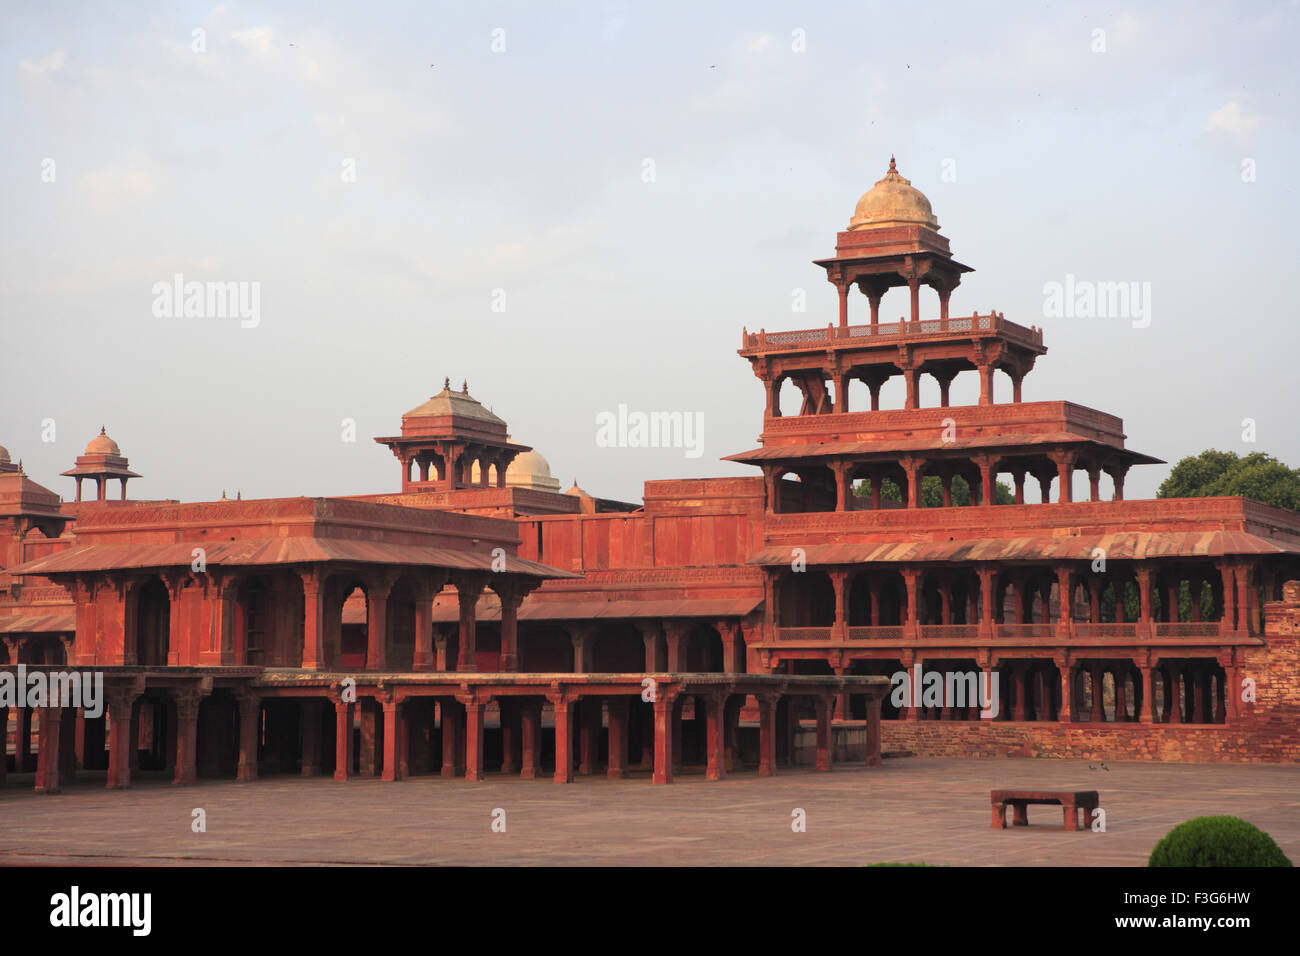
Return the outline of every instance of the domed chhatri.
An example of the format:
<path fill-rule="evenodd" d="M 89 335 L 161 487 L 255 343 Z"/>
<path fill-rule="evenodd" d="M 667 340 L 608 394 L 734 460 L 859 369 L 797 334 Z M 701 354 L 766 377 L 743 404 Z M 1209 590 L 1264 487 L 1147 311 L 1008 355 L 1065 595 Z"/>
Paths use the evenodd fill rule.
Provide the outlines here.
<path fill-rule="evenodd" d="M 858 201 L 854 214 L 847 231 L 886 228 L 898 226 L 920 225 L 937 232 L 940 228 L 928 199 L 898 172 L 894 157 L 891 155 L 889 167 L 885 175 Z"/>
<path fill-rule="evenodd" d="M 106 428 L 102 425 L 100 433 L 88 443 L 84 455 L 105 455 L 117 457 L 122 457 L 120 449 L 117 443 L 106 435 Z"/>
<path fill-rule="evenodd" d="M 442 391 L 401 416 L 401 434 L 374 438 L 376 442 L 388 446 L 401 463 L 403 493 L 419 490 L 450 491 L 474 487 L 507 487 L 506 472 L 516 456 L 531 449 L 514 443 L 508 438 L 506 422 L 471 396 L 464 380 L 460 390 L 454 390 L 447 376 Z"/>
<path fill-rule="evenodd" d="M 119 480 L 121 485 L 121 500 L 126 500 L 127 484 L 128 479 L 141 476 L 129 469 L 129 462 L 122 453 L 118 444 L 106 434 L 106 428 L 101 426 L 100 433 L 89 442 L 83 454 L 76 459 L 74 468 L 60 474 L 64 476 L 73 477 L 76 483 L 76 502 L 82 501 L 82 482 L 86 479 L 94 480 L 96 487 L 96 501 L 107 501 L 107 487 L 109 480 Z"/>
<path fill-rule="evenodd" d="M 11 462 L 11 456 L 7 448 L 0 444 L 0 464 L 6 464 Z"/>

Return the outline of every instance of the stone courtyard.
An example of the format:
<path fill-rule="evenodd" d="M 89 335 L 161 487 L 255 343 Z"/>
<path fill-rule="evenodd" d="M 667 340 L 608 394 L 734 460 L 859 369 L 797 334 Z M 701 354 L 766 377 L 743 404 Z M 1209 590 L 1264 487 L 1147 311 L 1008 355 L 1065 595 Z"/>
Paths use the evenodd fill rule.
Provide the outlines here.
<path fill-rule="evenodd" d="M 896 758 L 873 769 L 844 764 L 827 773 L 798 769 L 768 779 L 741 772 L 716 783 L 687 772 L 671 786 L 653 787 L 637 773 L 624 781 L 582 776 L 571 786 L 490 775 L 480 784 L 426 775 L 392 783 L 368 777 L 340 783 L 327 779 L 272 776 L 244 784 L 218 780 L 180 788 L 146 779 L 128 791 L 108 792 L 92 774 L 55 796 L 38 795 L 13 774 L 0 796 L 0 864 L 279 865 L 857 865 L 875 862 L 920 862 L 958 866 L 1143 866 L 1155 842 L 1175 824 L 1195 816 L 1226 813 L 1240 816 L 1270 833 L 1291 859 L 1300 861 L 1300 767 L 1286 765 L 1107 763 L 1108 770 L 1084 760 Z M 1057 807 L 1031 807 L 1029 828 L 990 829 L 989 792 L 992 788 L 1098 789 L 1107 824 L 1105 833 L 1065 833 Z M 206 811 L 206 833 L 190 831 L 195 807 Z M 806 812 L 806 832 L 791 831 L 794 810 Z M 505 832 L 493 832 L 494 810 L 504 810 Z"/>

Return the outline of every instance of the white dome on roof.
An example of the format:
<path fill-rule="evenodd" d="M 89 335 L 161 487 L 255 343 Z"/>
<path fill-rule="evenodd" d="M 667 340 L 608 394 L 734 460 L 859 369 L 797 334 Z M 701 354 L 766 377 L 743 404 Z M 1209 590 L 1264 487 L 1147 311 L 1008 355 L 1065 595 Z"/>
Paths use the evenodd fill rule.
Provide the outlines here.
<path fill-rule="evenodd" d="M 521 453 L 515 457 L 507 469 L 506 476 L 506 484 L 510 487 L 518 487 L 551 492 L 559 492 L 560 482 L 552 476 L 549 464 L 545 457 L 534 449 Z"/>

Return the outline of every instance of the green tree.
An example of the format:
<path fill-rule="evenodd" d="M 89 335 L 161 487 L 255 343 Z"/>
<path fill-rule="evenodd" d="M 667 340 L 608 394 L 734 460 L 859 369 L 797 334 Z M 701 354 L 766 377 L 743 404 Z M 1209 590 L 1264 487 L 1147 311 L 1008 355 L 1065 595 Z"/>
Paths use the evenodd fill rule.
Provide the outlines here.
<path fill-rule="evenodd" d="M 1300 469 L 1292 469 L 1273 457 L 1259 451 L 1245 456 L 1209 449 L 1196 456 L 1184 458 L 1175 465 L 1156 493 L 1158 498 L 1224 496 L 1241 496 L 1277 506 L 1300 511 Z"/>
<path fill-rule="evenodd" d="M 940 507 L 942 503 L 942 482 L 938 475 L 928 475 L 921 478 L 921 503 L 923 507 Z M 972 499 L 972 493 L 970 483 L 960 475 L 955 475 L 952 480 L 951 491 L 951 501 L 954 506 L 970 506 Z M 885 478 L 881 484 L 881 500 L 901 503 L 903 499 L 903 490 L 900 485 L 891 479 Z M 998 481 L 995 486 L 995 503 L 1001 505 L 1014 503 L 1014 495 L 1008 485 Z M 870 483 L 862 480 L 855 488 L 855 494 L 861 497 L 871 497 Z"/>

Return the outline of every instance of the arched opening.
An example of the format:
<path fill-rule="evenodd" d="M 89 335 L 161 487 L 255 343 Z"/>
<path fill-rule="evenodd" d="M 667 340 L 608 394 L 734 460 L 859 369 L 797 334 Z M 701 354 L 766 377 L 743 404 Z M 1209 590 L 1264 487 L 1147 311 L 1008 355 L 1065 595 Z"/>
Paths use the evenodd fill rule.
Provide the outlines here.
<path fill-rule="evenodd" d="M 776 409 L 781 417 L 793 417 L 799 415 L 803 401 L 803 395 L 801 391 L 788 376 L 782 376 L 777 386 L 777 394 Z"/>
<path fill-rule="evenodd" d="M 137 664 L 141 666 L 166 666 L 168 662 L 170 621 L 170 601 L 167 588 L 159 578 L 154 575 L 140 587 L 137 598 L 135 647 Z"/>
<path fill-rule="evenodd" d="M 366 592 L 360 583 L 349 582 L 341 586 L 343 596 L 340 612 L 340 637 L 337 667 L 363 669 L 367 666 L 368 636 L 368 604 Z"/>
<path fill-rule="evenodd" d="M 900 373 L 887 379 L 881 385 L 879 393 L 879 410 L 888 410 L 903 409 L 906 403 L 906 382 Z"/>

